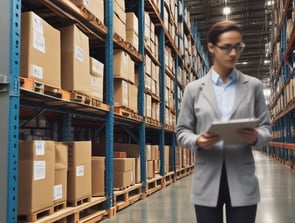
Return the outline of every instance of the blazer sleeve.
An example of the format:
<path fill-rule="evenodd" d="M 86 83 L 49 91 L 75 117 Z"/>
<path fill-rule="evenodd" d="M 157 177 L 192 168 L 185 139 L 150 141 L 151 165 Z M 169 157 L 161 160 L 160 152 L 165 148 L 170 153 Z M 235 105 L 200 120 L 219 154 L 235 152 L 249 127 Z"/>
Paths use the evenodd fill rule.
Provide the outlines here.
<path fill-rule="evenodd" d="M 194 108 L 194 97 L 191 91 L 191 84 L 189 84 L 185 89 L 184 94 L 182 100 L 181 108 L 179 114 L 177 122 L 176 132 L 176 136 L 178 145 L 191 150 L 196 152 L 197 148 L 196 141 L 199 136 L 196 132 L 196 125 L 197 119 L 195 115 Z"/>
<path fill-rule="evenodd" d="M 263 91 L 263 86 L 261 82 L 260 82 L 256 85 L 255 92 L 256 90 L 255 105 L 255 116 L 258 117 L 259 121 L 258 127 L 256 129 L 258 133 L 257 140 L 254 146 L 260 147 L 265 145 L 268 142 L 272 140 L 272 130 L 269 116 L 269 112 L 266 104 L 265 97 Z"/>

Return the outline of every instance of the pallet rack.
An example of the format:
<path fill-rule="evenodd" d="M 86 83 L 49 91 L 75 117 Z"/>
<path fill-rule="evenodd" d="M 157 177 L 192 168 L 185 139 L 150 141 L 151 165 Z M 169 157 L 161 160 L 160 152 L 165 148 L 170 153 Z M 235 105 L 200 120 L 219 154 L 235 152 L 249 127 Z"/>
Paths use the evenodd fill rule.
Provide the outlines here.
<path fill-rule="evenodd" d="M 1 64 L 1 81 L 0 85 L 1 89 L 0 95 L 3 115 L 1 123 L 7 134 L 1 134 L 1 141 L 3 146 L 2 154 L 8 154 L 1 157 L 1 177 L 6 180 L 1 181 L 1 197 L 0 222 L 7 222 L 12 223 L 17 222 L 17 194 L 18 142 L 19 128 L 27 123 L 19 123 L 20 109 L 24 112 L 31 109 L 28 120 L 37 117 L 47 111 L 58 113 L 61 120 L 62 128 L 56 137 L 60 140 L 67 141 L 72 140 L 71 129 L 73 124 L 78 125 L 82 120 L 101 124 L 100 128 L 92 123 L 92 135 L 95 136 L 101 132 L 103 127 L 105 128 L 106 154 L 106 177 L 105 206 L 111 216 L 114 212 L 114 201 L 118 202 L 119 195 L 115 195 L 113 187 L 113 161 L 114 125 L 120 123 L 133 140 L 138 143 L 140 148 L 142 184 L 138 190 L 142 193 L 148 195 L 166 186 L 187 174 L 191 173 L 192 168 L 177 170 L 175 166 L 176 158 L 175 152 L 176 148 L 176 137 L 173 128 L 165 123 L 165 113 L 167 108 L 165 104 L 165 88 L 161 88 L 159 100 L 160 104 L 160 124 L 146 123 L 144 115 L 144 95 L 145 91 L 144 80 L 145 73 L 143 56 L 149 52 L 144 43 L 145 11 L 149 11 L 153 20 L 157 26 L 159 41 L 159 50 L 160 80 L 161 85 L 165 87 L 165 75 L 168 71 L 165 66 L 165 46 L 168 45 L 173 50 L 175 69 L 175 73 L 170 76 L 174 79 L 175 95 L 175 109 L 171 107 L 177 118 L 179 106 L 178 94 L 184 90 L 184 85 L 180 83 L 178 71 L 179 66 L 187 71 L 187 77 L 192 72 L 195 78 L 202 76 L 208 67 L 207 57 L 203 51 L 197 33 L 191 31 L 184 18 L 185 12 L 184 0 L 176 0 L 175 2 L 183 7 L 178 9 L 178 14 L 176 20 L 184 26 L 186 38 L 190 38 L 198 51 L 198 55 L 205 63 L 199 71 L 192 71 L 191 67 L 186 65 L 181 54 L 178 49 L 181 43 L 180 37 L 176 45 L 164 24 L 164 9 L 168 7 L 166 1 L 161 0 L 160 7 L 160 13 L 156 9 L 154 0 L 138 0 L 135 11 L 138 16 L 139 26 L 139 48 L 138 52 L 131 48 L 123 41 L 113 35 L 113 1 L 105 1 L 105 25 L 94 19 L 90 19 L 85 11 L 76 7 L 68 0 L 55 1 L 43 0 L 34 1 L 28 0 L 5 0 L 0 3 L 0 11 L 3 18 L 1 25 L 1 42 L 0 51 L 2 55 Z M 105 43 L 105 54 L 106 80 L 107 89 L 105 93 L 105 103 L 91 104 L 70 100 L 64 100 L 63 96 L 58 97 L 38 92 L 33 89 L 28 89 L 20 86 L 19 66 L 20 62 L 20 22 L 22 7 L 37 9 L 41 6 L 52 13 L 47 15 L 40 12 L 43 17 L 58 25 L 63 22 L 74 22 L 94 39 L 97 44 Z M 131 119 L 115 112 L 113 97 L 113 71 L 114 67 L 113 60 L 113 47 L 124 49 L 136 62 L 139 70 L 138 115 L 136 119 Z M 159 143 L 161 164 L 160 169 L 160 175 L 155 181 L 146 179 L 145 148 L 147 130 L 158 136 L 157 142 Z M 172 170 L 165 176 L 164 161 L 164 147 L 168 143 L 172 149 Z M 136 132 L 129 130 L 127 126 L 136 126 Z M 127 203 L 133 201 L 123 200 L 123 206 Z M 60 92 L 61 96 L 69 92 Z M 140 195 L 136 194 L 136 199 L 140 199 Z M 74 219 L 79 220 L 75 213 Z M 135 1 L 125 1 L 131 4 Z M 101 219 L 101 215 L 95 219 Z"/>
<path fill-rule="evenodd" d="M 262 150 L 266 153 L 283 164 L 295 169 L 295 161 L 294 130 L 295 126 L 293 120 L 295 106 L 294 105 L 294 73 L 295 69 L 294 64 L 294 50 L 295 34 L 294 18 L 294 1 L 288 0 L 285 1 L 275 1 L 273 8 L 276 27 L 274 29 L 271 44 L 272 59 L 271 64 L 271 80 L 272 98 L 270 106 L 270 111 L 273 127 L 273 141 L 268 144 L 269 145 Z M 287 24 L 292 18 L 292 28 Z M 288 29 L 289 35 L 287 32 Z"/>

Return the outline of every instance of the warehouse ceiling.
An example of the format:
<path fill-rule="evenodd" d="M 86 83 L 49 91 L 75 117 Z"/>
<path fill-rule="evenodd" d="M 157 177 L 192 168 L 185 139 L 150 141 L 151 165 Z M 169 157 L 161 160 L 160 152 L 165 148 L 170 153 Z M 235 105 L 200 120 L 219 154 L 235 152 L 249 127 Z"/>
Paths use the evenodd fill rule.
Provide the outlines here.
<path fill-rule="evenodd" d="M 226 6 L 230 7 L 231 13 L 227 16 L 227 19 L 233 20 L 241 24 L 243 32 L 243 40 L 246 44 L 246 49 L 242 52 L 239 63 L 236 65 L 241 71 L 250 75 L 255 76 L 265 82 L 268 82 L 269 72 L 269 64 L 265 64 L 264 61 L 270 58 L 266 58 L 265 45 L 270 41 L 271 15 L 271 6 L 267 6 L 267 0 L 222 0 L 184 0 L 184 5 L 190 9 L 191 21 L 195 21 L 197 25 L 197 29 L 200 35 L 202 44 L 206 50 L 207 43 L 206 40 L 208 30 L 215 22 L 226 19 L 226 17 L 223 13 L 223 8 Z"/>

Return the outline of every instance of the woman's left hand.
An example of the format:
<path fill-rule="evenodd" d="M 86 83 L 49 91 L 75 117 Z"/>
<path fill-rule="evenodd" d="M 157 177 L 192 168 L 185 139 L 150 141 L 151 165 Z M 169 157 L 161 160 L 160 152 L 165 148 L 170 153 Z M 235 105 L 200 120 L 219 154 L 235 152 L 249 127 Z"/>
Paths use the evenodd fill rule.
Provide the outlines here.
<path fill-rule="evenodd" d="M 257 139 L 257 134 L 258 134 L 256 130 L 257 129 L 240 129 L 238 132 L 238 133 L 248 144 L 252 145 L 256 143 Z"/>

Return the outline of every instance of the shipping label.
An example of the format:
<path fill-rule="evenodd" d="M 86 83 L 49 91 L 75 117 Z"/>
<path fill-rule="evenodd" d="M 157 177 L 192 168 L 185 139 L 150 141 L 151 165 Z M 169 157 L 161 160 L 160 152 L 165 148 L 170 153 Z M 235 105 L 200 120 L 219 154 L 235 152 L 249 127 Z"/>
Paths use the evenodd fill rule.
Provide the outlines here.
<path fill-rule="evenodd" d="M 45 142 L 43 141 L 37 141 L 33 142 L 35 143 L 35 152 L 36 156 L 44 156 L 45 154 Z"/>
<path fill-rule="evenodd" d="M 62 190 L 62 184 L 58 184 L 60 185 L 54 185 L 54 200 L 57 200 L 62 198 L 62 193 L 63 195 Z"/>
<path fill-rule="evenodd" d="M 80 47 L 76 45 L 75 48 L 75 56 L 79 61 L 83 63 L 84 61 L 84 54 L 85 54 L 83 49 Z"/>
<path fill-rule="evenodd" d="M 84 165 L 79 165 L 77 166 L 76 167 L 76 176 L 84 176 Z"/>
<path fill-rule="evenodd" d="M 43 79 L 43 68 L 37 65 L 32 64 L 34 65 L 32 65 L 33 72 L 33 76 L 39 78 L 39 79 Z"/>
<path fill-rule="evenodd" d="M 33 32 L 33 47 L 39 51 L 43 53 L 45 53 L 45 40 L 44 36 L 39 33 L 35 32 Z"/>
<path fill-rule="evenodd" d="M 34 176 L 33 180 L 35 181 L 45 179 L 46 173 L 46 161 L 34 161 Z"/>

